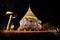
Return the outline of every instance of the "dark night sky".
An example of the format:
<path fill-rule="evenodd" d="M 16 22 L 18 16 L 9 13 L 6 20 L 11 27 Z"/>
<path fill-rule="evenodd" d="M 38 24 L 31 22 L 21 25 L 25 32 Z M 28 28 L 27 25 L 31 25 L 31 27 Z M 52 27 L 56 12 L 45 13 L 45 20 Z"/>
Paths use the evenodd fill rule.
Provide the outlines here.
<path fill-rule="evenodd" d="M 33 0 L 28 1 L 30 0 L 0 0 L 0 25 L 6 26 L 8 21 L 6 20 L 8 20 L 8 16 L 4 14 L 7 12 L 5 11 L 13 11 L 15 15 L 16 13 L 17 17 L 13 20 L 15 21 L 13 21 L 16 27 L 20 24 L 19 23 L 20 20 L 24 15 L 26 13 L 29 6 L 29 1 L 30 3 L 30 5 L 33 12 L 41 21 L 42 19 L 43 24 L 45 22 L 51 22 L 51 24 L 57 26 L 55 25 L 59 25 L 60 21 L 60 20 L 59 16 L 60 18 L 58 11 L 58 7 L 59 9 L 57 1 L 55 1 L 49 0 L 51 1 L 43 0 L 35 0 L 37 1 Z"/>

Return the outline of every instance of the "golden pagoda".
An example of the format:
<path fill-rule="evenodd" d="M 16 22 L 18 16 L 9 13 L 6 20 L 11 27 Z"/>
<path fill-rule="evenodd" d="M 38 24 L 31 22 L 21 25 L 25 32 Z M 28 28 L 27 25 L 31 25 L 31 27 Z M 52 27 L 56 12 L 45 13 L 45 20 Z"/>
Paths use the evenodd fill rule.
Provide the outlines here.
<path fill-rule="evenodd" d="M 41 20 L 40 20 L 36 17 L 32 11 L 30 5 L 29 8 L 27 12 L 24 16 L 20 21 L 20 25 L 18 29 L 19 30 L 41 30 L 42 28 L 41 24 Z"/>

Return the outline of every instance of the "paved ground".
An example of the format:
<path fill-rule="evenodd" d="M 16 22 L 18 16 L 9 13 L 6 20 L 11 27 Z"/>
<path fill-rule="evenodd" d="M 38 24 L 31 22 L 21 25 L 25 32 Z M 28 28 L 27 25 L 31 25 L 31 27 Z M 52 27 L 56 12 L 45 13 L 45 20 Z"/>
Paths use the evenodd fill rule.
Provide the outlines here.
<path fill-rule="evenodd" d="M 11 40 L 35 40 L 33 39 L 38 40 L 58 40 L 59 39 L 58 35 L 55 35 L 54 32 L 43 32 L 31 33 L 33 32 L 29 33 L 28 32 L 26 33 L 14 33 L 8 34 L 10 33 L 4 33 L 0 32 L 0 38 L 3 40 L 4 39 L 8 40 L 6 39 Z"/>

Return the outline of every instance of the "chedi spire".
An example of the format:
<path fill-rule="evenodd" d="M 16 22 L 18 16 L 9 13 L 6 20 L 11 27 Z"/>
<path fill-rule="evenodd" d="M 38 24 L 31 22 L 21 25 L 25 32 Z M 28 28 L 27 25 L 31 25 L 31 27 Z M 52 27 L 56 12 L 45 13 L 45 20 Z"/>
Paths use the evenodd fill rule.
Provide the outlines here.
<path fill-rule="evenodd" d="M 20 25 L 18 29 L 19 30 L 41 30 L 42 29 L 41 22 L 34 14 L 31 9 L 30 5 L 29 3 L 29 7 L 27 12 L 24 16 L 20 21 Z"/>

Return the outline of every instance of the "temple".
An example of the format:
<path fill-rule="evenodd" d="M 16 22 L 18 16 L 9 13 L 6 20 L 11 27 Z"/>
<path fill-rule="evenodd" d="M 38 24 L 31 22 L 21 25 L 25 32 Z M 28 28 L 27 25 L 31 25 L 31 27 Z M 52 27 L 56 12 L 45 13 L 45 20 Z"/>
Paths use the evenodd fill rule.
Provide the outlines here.
<path fill-rule="evenodd" d="M 32 11 L 30 5 L 27 12 L 24 16 L 20 21 L 20 23 L 19 21 L 20 25 L 18 29 L 19 30 L 28 30 L 26 31 L 31 30 L 41 30 L 42 28 L 41 23 L 42 21 L 37 18 Z"/>

